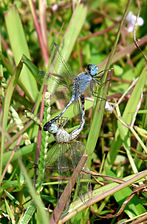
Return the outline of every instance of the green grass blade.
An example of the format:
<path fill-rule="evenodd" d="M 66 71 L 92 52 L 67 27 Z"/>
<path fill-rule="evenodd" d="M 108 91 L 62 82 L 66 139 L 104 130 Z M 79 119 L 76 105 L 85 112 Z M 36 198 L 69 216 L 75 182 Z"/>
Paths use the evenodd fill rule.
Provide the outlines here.
<path fill-rule="evenodd" d="M 30 153 L 35 151 L 36 149 L 36 143 L 32 143 L 34 144 L 30 144 L 23 147 L 17 150 L 14 155 L 11 161 L 12 162 L 17 160 L 19 156 L 23 156 L 22 157 Z M 6 164 L 12 153 L 12 151 L 8 151 L 10 152 L 5 152 L 3 155 L 3 164 L 2 164 L 3 166 L 6 165 Z"/>
<path fill-rule="evenodd" d="M 147 65 L 146 65 L 143 70 L 135 87 L 127 104 L 124 112 L 122 118 L 123 121 L 129 125 L 131 124 L 129 123 L 131 123 L 135 112 L 142 94 L 144 86 L 146 83 Z M 118 123 L 121 125 L 121 122 Z"/>
<path fill-rule="evenodd" d="M 6 26 L 8 33 L 11 46 L 13 52 L 16 65 L 18 64 L 23 54 L 27 57 L 30 58 L 30 55 L 26 40 L 24 32 L 20 18 L 16 7 L 15 6 L 11 6 L 9 10 L 5 13 L 5 18 Z M 37 87 L 36 81 L 35 80 L 28 68 L 25 65 L 22 70 L 20 78 L 21 86 L 25 92 L 25 93 L 30 99 L 30 100 L 34 102 L 36 100 L 38 92 Z"/>
<path fill-rule="evenodd" d="M 41 84 L 41 81 L 43 81 L 44 74 L 41 74 L 39 70 L 38 71 L 38 67 L 33 64 L 24 54 L 22 57 L 23 64 L 24 63 L 26 65 L 33 75 L 38 84 Z"/>
<path fill-rule="evenodd" d="M 41 223 L 49 223 L 49 221 L 47 213 L 46 214 L 45 209 L 43 203 L 41 199 L 33 187 L 31 180 L 28 175 L 26 170 L 21 160 L 19 158 L 19 164 L 25 178 L 27 187 L 28 187 L 30 194 L 33 199 L 36 206 L 39 212 L 41 219 Z"/>
<path fill-rule="evenodd" d="M 36 209 L 36 207 L 34 203 L 33 204 L 33 200 L 28 207 L 24 215 L 24 216 L 21 217 L 18 223 L 19 224 L 28 224 L 32 218 L 33 215 Z"/>
<path fill-rule="evenodd" d="M 9 216 L 9 220 L 10 219 L 12 224 L 15 224 L 15 220 L 14 215 L 6 199 L 5 201 L 6 209 Z"/>
<path fill-rule="evenodd" d="M 7 68 L 8 72 L 12 75 L 13 73 L 13 69 L 8 60 L 2 53 L 1 51 L 0 53 L 0 57 L 3 65 Z"/>
<path fill-rule="evenodd" d="M 104 108 L 105 104 L 105 100 L 99 100 L 95 108 L 95 110 L 93 118 L 91 125 L 90 130 L 88 137 L 86 148 L 86 153 L 89 155 L 91 155 L 94 150 L 97 140 L 101 126 L 102 121 L 103 117 Z M 99 97 L 106 99 L 106 97 L 108 90 L 109 82 L 107 82 L 106 85 L 105 84 L 103 89 L 102 87 Z M 90 156 L 88 159 L 89 162 L 90 158 Z"/>
<path fill-rule="evenodd" d="M 141 94 L 142 94 L 145 83 L 146 82 L 147 66 L 145 66 L 135 87 L 127 104 L 125 110 L 123 114 L 122 119 L 127 125 L 131 125 L 132 120 L 136 110 L 139 103 L 140 97 L 141 99 Z M 118 123 L 118 127 L 121 138 L 122 141 L 128 155 L 128 157 L 132 166 L 132 168 L 136 174 L 137 171 L 136 166 L 135 167 L 134 161 L 131 155 L 130 150 L 131 142 L 129 134 L 129 129 L 123 125 L 119 120 Z"/>
<path fill-rule="evenodd" d="M 16 84 L 18 79 L 23 65 L 21 61 L 16 68 L 16 69 L 13 75 L 9 81 L 9 83 L 6 91 L 4 103 L 3 109 L 2 126 L 1 144 L 1 148 L 0 165 L 0 177 L 1 175 L 2 168 L 3 154 L 4 148 L 5 136 L 5 132 L 7 128 L 7 124 L 9 109 L 10 104 L 12 95 Z"/>

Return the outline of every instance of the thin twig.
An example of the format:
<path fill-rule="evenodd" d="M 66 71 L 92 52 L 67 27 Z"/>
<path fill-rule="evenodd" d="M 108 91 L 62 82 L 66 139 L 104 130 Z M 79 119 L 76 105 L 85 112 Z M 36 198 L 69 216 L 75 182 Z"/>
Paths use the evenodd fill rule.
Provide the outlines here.
<path fill-rule="evenodd" d="M 105 11 L 99 10 L 92 8 L 90 8 L 88 9 L 98 14 L 102 15 L 106 18 L 107 18 L 113 22 L 116 23 L 120 23 L 120 21 L 118 20 L 116 20 L 110 17 Z"/>
<path fill-rule="evenodd" d="M 30 2 L 30 5 L 31 9 L 34 22 L 35 26 L 39 41 L 41 50 L 42 51 L 42 55 L 44 59 L 45 64 L 47 65 L 49 60 L 48 53 L 46 49 L 45 44 L 43 40 L 41 31 L 40 26 L 37 15 L 35 7 L 34 2 L 33 0 L 28 1 Z"/>
<path fill-rule="evenodd" d="M 115 193 L 128 186 L 142 178 L 144 178 L 147 174 L 147 170 L 146 170 L 142 172 L 138 174 L 137 174 L 130 179 L 125 181 L 125 182 L 114 187 L 108 190 L 104 191 L 101 192 L 101 193 L 97 193 L 97 191 L 99 192 L 99 190 L 97 189 L 92 191 L 91 195 L 93 196 L 90 198 L 85 196 L 83 197 L 87 199 L 82 202 L 83 203 L 78 203 L 78 201 L 77 200 L 75 205 L 71 205 L 74 206 L 70 212 L 64 217 L 60 221 L 60 223 L 64 223 L 73 217 L 78 213 L 81 211 L 85 210 L 88 207 L 99 201 L 100 201 L 105 198 L 109 196 L 114 194 Z"/>
<path fill-rule="evenodd" d="M 147 61 L 147 57 L 142 51 L 138 44 L 138 40 L 136 38 L 136 29 L 137 23 L 140 13 L 141 8 L 141 4 L 139 0 L 136 1 L 138 8 L 138 13 L 136 19 L 136 20 L 133 31 L 133 39 L 136 46 L 139 50 L 143 56 L 145 60 L 146 61 Z"/>
<path fill-rule="evenodd" d="M 5 175 L 9 165 L 18 147 L 22 138 L 22 135 L 21 135 L 18 140 L 16 146 L 15 145 L 14 149 L 11 154 L 6 165 L 4 170 L 2 174 L 0 182 L 2 182 L 3 179 Z"/>
<path fill-rule="evenodd" d="M 43 41 L 47 50 L 48 53 L 48 47 L 47 32 L 47 27 L 46 12 L 47 4 L 46 0 L 42 0 L 38 2 L 41 4 L 39 5 L 40 13 L 40 26 L 42 34 Z"/>
<path fill-rule="evenodd" d="M 147 188 L 147 185 L 144 185 L 137 187 L 132 193 L 123 203 L 121 207 L 117 213 L 113 215 L 114 214 L 108 214 L 104 216 L 98 215 L 94 210 L 93 206 L 91 206 L 91 210 L 94 215 L 101 218 L 106 219 L 115 218 L 113 217 L 118 217 L 124 210 L 126 206 L 129 202 L 135 195 L 137 192 L 142 190 L 146 188 Z"/>
<path fill-rule="evenodd" d="M 83 37 L 79 38 L 78 39 L 79 42 L 85 40 L 89 39 L 89 38 L 97 36 L 102 35 L 106 33 L 115 28 L 118 24 L 114 24 L 113 26 L 108 27 L 105 29 L 91 34 Z"/>
<path fill-rule="evenodd" d="M 131 44 L 128 46 L 124 48 L 120 51 L 114 54 L 112 59 L 111 64 L 112 64 L 120 60 L 121 58 L 126 57 L 127 54 L 131 54 L 135 49 L 136 51 L 136 46 L 134 42 L 133 44 Z M 146 44 L 147 42 L 147 35 L 138 40 L 138 45 L 141 46 Z M 101 71 L 104 67 L 108 60 L 110 56 L 109 54 L 106 59 L 99 65 L 99 71 Z"/>

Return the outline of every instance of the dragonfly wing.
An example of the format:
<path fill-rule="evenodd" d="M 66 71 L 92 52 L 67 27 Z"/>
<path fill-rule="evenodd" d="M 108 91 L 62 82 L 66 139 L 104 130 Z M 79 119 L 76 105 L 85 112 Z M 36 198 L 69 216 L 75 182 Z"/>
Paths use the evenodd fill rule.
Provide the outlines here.
<path fill-rule="evenodd" d="M 54 144 L 47 153 L 46 163 L 46 167 L 48 167 L 50 169 L 56 169 L 59 167 L 57 166 L 59 155 L 60 157 L 60 149 L 59 144 Z"/>
<path fill-rule="evenodd" d="M 84 144 L 83 144 L 80 142 L 75 140 L 75 141 L 71 143 L 70 153 L 71 155 L 73 168 L 75 168 L 80 160 L 84 152 L 85 148 Z"/>
<path fill-rule="evenodd" d="M 70 144 L 55 144 L 48 152 L 48 154 L 46 162 L 47 167 L 45 177 L 46 175 L 46 179 L 50 176 L 52 176 L 52 178 L 56 178 L 57 180 L 57 189 L 55 186 L 54 189 L 56 191 L 57 199 L 59 199 L 72 173 L 71 172 L 72 165 L 71 160 L 69 154 Z M 49 176 L 48 168 L 50 170 L 50 174 Z M 47 176 L 48 174 L 48 177 Z"/>
<path fill-rule="evenodd" d="M 59 48 L 59 46 L 55 43 L 54 42 L 51 46 L 51 55 L 49 65 L 49 72 L 48 74 L 52 76 L 54 74 L 56 74 L 60 79 L 60 82 L 63 86 L 63 84 L 69 87 L 70 84 L 72 83 L 73 73 L 72 73 L 70 68 L 65 61 L 65 60 L 61 54 Z M 61 77 L 63 78 L 61 80 L 60 76 Z"/>
<path fill-rule="evenodd" d="M 46 162 L 46 166 L 50 168 L 50 169 L 57 170 L 60 172 L 60 170 L 63 172 L 67 170 L 67 166 L 69 170 L 69 163 L 68 158 L 66 154 L 68 154 L 70 146 L 69 144 L 58 144 L 56 143 L 48 152 Z"/>
<path fill-rule="evenodd" d="M 89 199 L 91 196 L 92 187 L 91 184 L 91 175 L 87 174 L 80 174 L 80 176 L 77 182 L 75 193 L 76 193 L 77 197 L 80 197 L 81 201 L 84 201 L 84 194 L 88 192 L 89 194 Z M 76 141 L 75 141 L 71 148 L 72 159 L 73 167 L 76 167 L 82 156 L 84 154 L 85 148 L 84 144 L 80 143 L 82 142 Z"/>

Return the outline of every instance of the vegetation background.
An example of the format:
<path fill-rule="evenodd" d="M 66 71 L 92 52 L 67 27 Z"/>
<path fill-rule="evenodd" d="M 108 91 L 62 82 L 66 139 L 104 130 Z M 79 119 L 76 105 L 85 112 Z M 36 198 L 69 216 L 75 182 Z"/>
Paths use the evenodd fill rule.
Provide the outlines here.
<path fill-rule="evenodd" d="M 37 1 L 30 0 L 26 1 L 6 1 L 0 1 L 0 30 L 1 34 L 0 55 L 0 76 L 1 80 L 0 101 L 1 105 L 0 116 L 1 120 L 0 177 L 1 186 L 0 191 L 0 223 L 57 223 L 60 219 L 60 224 L 65 222 L 76 223 L 143 223 L 147 220 L 146 203 L 145 178 L 147 174 L 146 165 L 147 115 L 146 80 L 146 60 L 147 24 L 147 6 L 145 0 L 128 1 L 124 0 L 116 1 L 103 0 L 99 1 Z M 42 125 L 49 120 L 49 116 L 54 117 L 64 108 L 70 99 L 72 86 L 70 81 L 90 63 L 98 65 L 99 71 L 106 70 L 105 74 L 102 80 L 104 84 L 98 91 L 101 98 L 94 98 L 86 92 L 86 123 L 78 139 L 85 145 L 85 154 L 89 156 L 86 163 L 89 170 L 93 173 L 91 181 L 92 190 L 80 199 L 75 200 L 79 184 L 75 188 L 75 193 L 67 186 L 71 201 L 67 211 L 61 216 L 68 198 L 62 198 L 58 201 L 57 192 L 59 177 L 53 180 L 53 172 L 49 174 L 48 178 L 44 180 L 46 153 L 50 161 L 53 156 L 57 159 L 60 151 L 54 151 L 54 139 L 41 129 Z M 53 78 L 45 79 L 43 75 L 49 72 L 50 47 L 54 41 L 60 46 L 60 52 L 64 59 L 71 66 L 71 78 L 64 77 L 67 84 L 61 85 L 60 81 Z M 144 18 L 144 26 L 134 27 L 134 31 L 129 33 L 127 29 L 129 25 L 125 18 L 129 11 Z M 72 104 L 65 114 L 70 120 L 67 126 L 69 132 L 78 127 L 80 121 L 74 113 Z M 105 100 L 99 99 L 105 97 L 114 108 L 111 112 L 105 110 Z M 27 117 L 31 115 L 25 111 L 30 111 L 41 119 L 33 118 L 37 122 Z M 61 75 L 62 67 L 56 62 L 55 71 Z M 111 79 L 107 83 L 106 78 L 112 71 Z M 61 203 L 62 207 L 56 206 L 57 201 Z M 77 170 L 78 175 L 82 170 Z M 81 187 L 85 187 L 83 181 Z"/>

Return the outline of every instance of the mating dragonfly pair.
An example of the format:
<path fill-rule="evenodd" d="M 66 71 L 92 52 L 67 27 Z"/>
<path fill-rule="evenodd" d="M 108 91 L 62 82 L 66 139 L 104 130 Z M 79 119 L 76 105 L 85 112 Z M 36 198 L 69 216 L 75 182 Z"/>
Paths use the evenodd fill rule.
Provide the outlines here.
<path fill-rule="evenodd" d="M 63 175 L 63 173 L 66 168 L 65 164 L 66 156 L 62 154 L 64 151 L 69 153 L 71 158 L 72 164 L 72 168 L 75 168 L 77 165 L 81 156 L 83 155 L 85 147 L 84 146 L 81 142 L 75 140 L 75 139 L 81 132 L 84 126 L 85 122 L 85 98 L 83 94 L 83 92 L 87 90 L 90 85 L 91 94 L 94 96 L 98 97 L 98 93 L 94 91 L 94 84 L 96 84 L 100 86 L 102 85 L 101 80 L 104 74 L 103 73 L 98 71 L 98 67 L 96 65 L 90 64 L 89 64 L 84 72 L 81 73 L 76 76 L 73 81 L 74 82 L 72 95 L 70 101 L 60 114 L 51 120 L 44 124 L 43 131 L 47 131 L 54 136 L 55 140 L 57 143 L 54 147 L 55 149 L 59 148 L 60 154 L 59 153 L 58 163 L 57 165 L 59 174 Z M 64 128 L 64 127 L 68 121 L 68 119 L 66 119 L 62 116 L 72 103 L 79 100 L 80 98 L 81 106 L 81 121 L 80 126 L 69 134 Z M 55 169 L 55 164 L 54 167 Z"/>
<path fill-rule="evenodd" d="M 90 64 L 89 64 L 86 69 L 86 71 L 79 74 L 74 79 L 73 92 L 70 101 L 60 114 L 51 120 L 46 123 L 43 128 L 45 132 L 46 131 L 47 131 L 55 136 L 55 138 L 56 142 L 61 143 L 69 143 L 79 135 L 79 134 L 82 130 L 84 126 L 85 120 L 85 111 L 84 107 L 85 101 L 84 95 L 82 94 L 90 85 L 90 88 L 92 95 L 97 97 L 97 93 L 95 92 L 93 87 L 95 83 L 101 86 L 101 82 L 100 82 L 103 76 L 103 74 L 98 73 L 98 68 L 96 65 Z M 61 127 L 55 122 L 60 118 L 73 102 L 78 100 L 80 97 L 81 101 L 81 105 L 82 119 L 81 125 L 69 135 L 63 128 L 65 124 L 64 122 Z"/>

